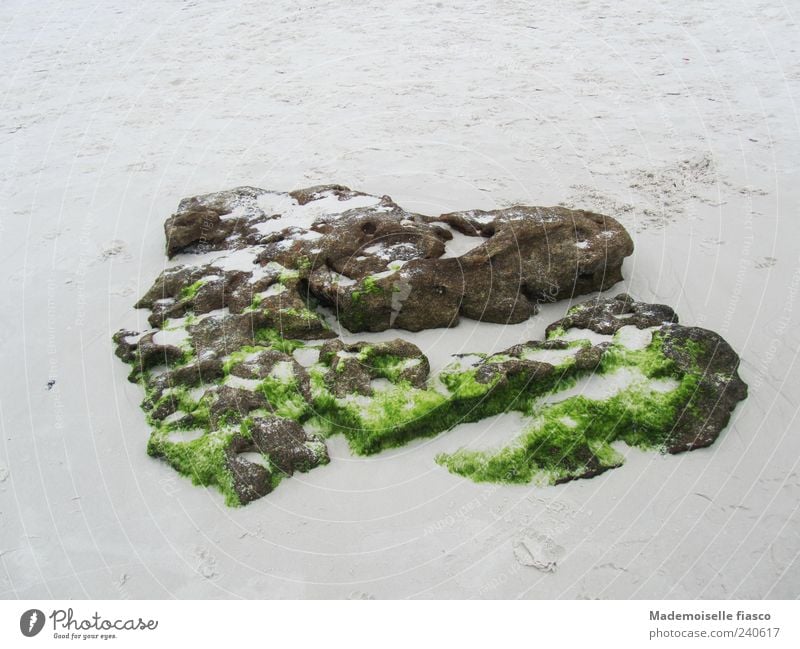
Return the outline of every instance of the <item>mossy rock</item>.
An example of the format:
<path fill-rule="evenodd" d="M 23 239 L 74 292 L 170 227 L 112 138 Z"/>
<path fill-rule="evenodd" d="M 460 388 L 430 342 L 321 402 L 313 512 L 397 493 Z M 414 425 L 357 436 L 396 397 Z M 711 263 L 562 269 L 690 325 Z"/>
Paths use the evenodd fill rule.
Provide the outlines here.
<path fill-rule="evenodd" d="M 324 437 L 342 433 L 356 454 L 371 454 L 503 413 L 521 412 L 529 423 L 514 440 L 497 449 L 462 449 L 436 458 L 447 470 L 477 481 L 555 483 L 594 476 L 623 464 L 614 442 L 673 454 L 713 444 L 748 391 L 738 375 L 738 356 L 720 336 L 707 330 L 682 326 L 670 306 L 642 303 L 624 294 L 578 304 L 547 328 L 547 340 L 524 342 L 465 366 L 458 358 L 435 378 L 421 349 L 400 338 L 385 342 L 343 342 L 330 326 L 331 315 L 352 332 L 456 326 L 461 316 L 502 323 L 520 322 L 534 313 L 538 302 L 604 289 L 620 279 L 621 260 L 633 250 L 628 234 L 613 219 L 592 213 L 555 208 L 520 207 L 484 212 L 478 210 L 427 217 L 406 212 L 387 197 L 374 197 L 339 186 L 323 186 L 288 194 L 245 188 L 187 199 L 166 225 L 169 255 L 184 254 L 183 265 L 166 269 L 136 305 L 150 310 L 151 330 L 141 334 L 124 329 L 113 336 L 118 357 L 133 367 L 129 378 L 144 387 L 143 407 L 152 430 L 147 450 L 199 484 L 218 488 L 230 505 L 242 505 L 269 494 L 285 477 L 329 462 Z M 322 201 L 331 211 L 318 210 L 310 227 L 286 226 L 269 206 L 290 201 L 298 214 Z M 631 380 L 603 397 L 568 392 L 592 380 L 615 380 L 619 375 Z M 444 256 L 452 230 L 476 238 L 476 248 L 458 258 Z M 574 328 L 609 338 L 600 344 L 564 338 Z M 218 250 L 221 257 L 204 264 L 191 264 L 191 253 Z M 619 336 L 634 330 L 644 343 L 633 348 Z"/>

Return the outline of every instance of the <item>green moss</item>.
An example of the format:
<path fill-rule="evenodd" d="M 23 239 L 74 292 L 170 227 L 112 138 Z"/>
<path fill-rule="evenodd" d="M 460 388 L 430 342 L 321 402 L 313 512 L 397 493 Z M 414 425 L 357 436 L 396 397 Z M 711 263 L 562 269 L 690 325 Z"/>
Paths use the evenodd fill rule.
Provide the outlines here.
<path fill-rule="evenodd" d="M 354 405 L 341 402 L 328 390 L 324 380 L 324 370 L 316 366 L 308 372 L 311 380 L 312 400 L 311 416 L 308 422 L 327 436 L 338 434 L 343 434 L 349 439 L 354 436 L 364 427 L 359 410 Z"/>
<path fill-rule="evenodd" d="M 364 279 L 362 283 L 363 289 L 365 294 L 374 294 L 383 292 L 382 287 L 378 285 L 376 280 L 373 276 L 369 276 Z"/>
<path fill-rule="evenodd" d="M 402 445 L 411 439 L 434 435 L 453 426 L 446 411 L 448 407 L 448 399 L 434 390 L 418 390 L 406 383 L 400 383 L 395 389 L 377 394 L 373 397 L 371 404 L 364 409 L 361 418 L 364 428 L 349 436 L 350 445 L 359 453 L 367 454 L 383 449 Z"/>
<path fill-rule="evenodd" d="M 270 490 L 272 491 L 277 488 L 284 478 L 288 477 L 284 472 L 270 462 L 270 484 L 271 482 Z M 269 456 L 264 456 L 267 458 Z"/>
<path fill-rule="evenodd" d="M 299 340 L 283 338 L 279 332 L 273 328 L 264 328 L 256 331 L 255 336 L 255 340 L 259 343 L 265 346 L 285 353 L 290 355 L 294 350 L 305 347 L 306 343 Z"/>
<path fill-rule="evenodd" d="M 686 372 L 663 353 L 664 337 L 657 333 L 645 350 L 630 350 L 613 340 L 593 372 L 602 377 L 628 367 L 649 380 L 675 379 L 677 387 L 667 392 L 652 391 L 646 383 L 634 383 L 608 399 L 596 400 L 579 395 L 558 402 L 542 399 L 546 394 L 562 392 L 593 371 L 579 369 L 573 357 L 567 358 L 552 372 L 533 377 L 522 374 L 504 376 L 497 365 L 513 359 L 503 353 L 485 357 L 480 369 L 454 364 L 441 372 L 438 379 L 447 391 L 415 387 L 401 378 L 413 360 L 381 352 L 378 345 L 364 345 L 355 360 L 369 367 L 373 376 L 384 378 L 393 385 L 372 395 L 365 404 L 335 397 L 324 379 L 334 358 L 327 357 L 308 369 L 311 385 L 311 403 L 307 402 L 296 379 L 270 376 L 257 386 L 269 403 L 269 412 L 311 426 L 326 435 L 343 434 L 356 454 L 370 454 L 502 413 L 517 411 L 529 418 L 529 424 L 513 442 L 500 449 L 488 451 L 464 449 L 435 458 L 451 471 L 478 481 L 525 483 L 533 480 L 550 483 L 594 473 L 622 464 L 622 457 L 611 444 L 619 442 L 644 449 L 664 449 L 674 425 L 681 417 L 701 417 L 698 404 L 705 398 L 701 378 L 705 351 L 701 344 L 687 340 L 680 350 L 691 365 Z M 239 412 L 224 413 L 213 423 L 222 430 L 212 430 L 207 399 L 193 400 L 187 387 L 177 386 L 162 395 L 152 386 L 149 370 L 137 376 L 146 392 L 143 406 L 148 413 L 160 407 L 186 412 L 186 418 L 167 424 L 149 417 L 153 430 L 147 451 L 162 458 L 198 484 L 217 486 L 231 505 L 239 503 L 226 465 L 225 448 L 237 426 L 241 436 L 249 437 L 250 417 L 267 415 L 253 412 L 242 422 Z M 269 348 L 289 354 L 307 343 L 285 338 L 274 327 L 257 330 L 254 344 L 233 352 L 222 367 L 225 375 L 252 354 Z M 180 428 L 201 428 L 207 433 L 197 441 L 170 443 L 169 433 Z M 373 278 L 367 278 L 353 295 L 354 301 L 381 290 Z M 292 318 L 319 317 L 311 309 L 284 309 L 279 313 Z M 273 487 L 278 485 L 284 474 L 265 458 L 272 471 Z M 194 351 L 187 345 L 183 362 L 194 360 Z M 573 341 L 568 347 L 589 347 L 588 341 Z M 549 333 L 549 340 L 565 334 L 563 328 Z M 338 371 L 346 371 L 346 363 L 340 359 L 336 366 Z"/>
<path fill-rule="evenodd" d="M 622 457 L 609 445 L 615 441 L 622 441 L 629 445 L 645 449 L 662 449 L 668 440 L 673 425 L 693 398 L 698 388 L 700 378 L 696 373 L 682 373 L 674 362 L 663 354 L 661 338 L 655 337 L 647 349 L 634 351 L 613 344 L 604 356 L 596 372 L 602 376 L 626 367 L 636 369 L 649 379 L 675 378 L 679 385 L 669 392 L 659 392 L 648 388 L 646 384 L 635 383 L 612 397 L 602 400 L 594 400 L 578 395 L 557 403 L 542 405 L 535 399 L 521 402 L 521 410 L 535 419 L 528 429 L 522 433 L 515 443 L 495 452 L 466 450 L 441 455 L 436 459 L 450 470 L 478 481 L 498 481 L 527 482 L 536 477 L 550 483 L 622 464 Z M 573 373 L 559 379 L 553 390 L 559 393 L 584 373 Z"/>
<path fill-rule="evenodd" d="M 567 315 L 574 315 L 586 309 L 586 305 L 582 304 L 578 304 L 571 307 L 567 310 Z"/>
<path fill-rule="evenodd" d="M 269 377 L 259 384 L 258 390 L 264 394 L 274 412 L 278 416 L 300 421 L 307 417 L 309 407 L 302 394 L 295 379 L 288 381 Z"/>
<path fill-rule="evenodd" d="M 279 276 L 278 281 L 284 285 L 300 278 L 300 274 L 298 271 L 299 270 L 289 269 L 284 269 Z"/>
<path fill-rule="evenodd" d="M 155 395 L 151 392 L 142 405 L 148 412 L 148 423 L 155 428 L 166 432 L 178 430 L 201 428 L 208 430 L 210 423 L 210 414 L 208 401 L 204 398 L 196 401 L 191 397 L 190 390 L 184 386 L 176 386 L 165 392 L 159 399 L 155 399 Z M 186 416 L 176 421 L 166 423 L 151 417 L 150 411 L 169 405 L 169 409 L 175 412 L 183 412 Z"/>
<path fill-rule="evenodd" d="M 511 360 L 516 360 L 515 358 L 508 355 L 502 354 L 495 354 L 486 358 L 486 362 L 491 363 L 500 363 L 505 362 Z"/>
<path fill-rule="evenodd" d="M 499 374 L 493 382 L 484 383 L 477 380 L 477 369 L 469 369 L 465 371 L 445 371 L 440 374 L 440 380 L 456 398 L 462 399 L 479 397 L 483 396 L 489 392 L 493 386 L 499 379 Z"/>
<path fill-rule="evenodd" d="M 388 355 L 382 355 L 369 359 L 369 364 L 378 376 L 378 377 L 386 379 L 394 383 L 400 379 L 400 375 L 409 367 L 409 359 L 396 357 Z"/>
<path fill-rule="evenodd" d="M 178 298 L 182 301 L 187 301 L 193 299 L 196 295 L 199 289 L 205 282 L 202 279 L 182 288 Z"/>
<path fill-rule="evenodd" d="M 290 307 L 280 309 L 279 313 L 283 315 L 310 320 L 315 320 L 319 319 L 319 315 L 314 311 L 308 308 L 298 309 Z"/>
<path fill-rule="evenodd" d="M 257 293 L 252 296 L 251 303 L 244 310 L 244 312 L 248 312 L 259 311 L 260 307 L 264 300 L 264 297 L 259 293 Z"/>
<path fill-rule="evenodd" d="M 230 353 L 227 359 L 223 364 L 223 371 L 225 376 L 229 375 L 231 370 L 237 365 L 241 364 L 246 358 L 252 354 L 269 349 L 269 346 L 243 346 L 238 350 Z"/>
<path fill-rule="evenodd" d="M 233 486 L 233 478 L 227 468 L 225 454 L 225 450 L 230 443 L 233 435 L 232 431 L 215 431 L 192 441 L 176 443 L 170 442 L 164 435 L 152 435 L 148 444 L 148 453 L 152 456 L 163 458 L 180 473 L 190 478 L 194 484 L 204 486 L 215 486 L 222 492 L 227 505 L 232 506 L 241 505 Z"/>
<path fill-rule="evenodd" d="M 359 353 L 357 357 L 358 361 L 364 365 L 369 367 L 379 378 L 384 378 L 393 383 L 399 381 L 402 373 L 420 361 L 390 354 L 382 353 L 379 348 L 367 344 Z M 339 367 L 344 367 L 340 362 Z"/>

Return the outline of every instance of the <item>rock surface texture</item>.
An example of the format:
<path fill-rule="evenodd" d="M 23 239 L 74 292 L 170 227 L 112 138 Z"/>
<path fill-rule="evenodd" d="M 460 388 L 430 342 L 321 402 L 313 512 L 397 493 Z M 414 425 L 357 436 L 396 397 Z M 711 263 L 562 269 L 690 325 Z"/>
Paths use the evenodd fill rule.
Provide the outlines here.
<path fill-rule="evenodd" d="M 247 187 L 186 199 L 165 224 L 168 257 L 187 252 L 244 251 L 253 255 L 236 268 L 194 267 L 161 277 L 139 304 L 153 309 L 154 324 L 164 317 L 174 317 L 192 309 L 195 314 L 226 306 L 236 315 L 246 309 L 254 298 L 276 283 L 282 273 L 295 272 L 294 282 L 284 282 L 288 293 L 263 296 L 269 307 L 301 309 L 310 299 L 330 308 L 349 331 L 381 331 L 391 327 L 413 331 L 456 325 L 461 315 L 481 321 L 519 323 L 536 312 L 537 304 L 606 289 L 621 280 L 621 263 L 634 249 L 627 231 L 615 219 L 591 212 L 555 207 L 519 207 L 490 211 L 471 210 L 432 217 L 407 212 L 389 198 L 364 194 L 333 184 L 283 194 Z M 178 297 L 181 289 L 208 276 L 191 300 L 163 301 Z M 291 336 L 303 328 L 302 322 L 286 323 Z M 309 321 L 307 337 L 321 337 Z"/>
<path fill-rule="evenodd" d="M 244 188 L 184 200 L 166 224 L 167 254 L 181 262 L 166 269 L 135 306 L 150 309 L 148 332 L 119 331 L 114 337 L 118 356 L 133 368 L 129 378 L 145 388 L 144 408 L 153 431 L 147 449 L 199 484 L 219 487 L 230 505 L 245 504 L 270 492 L 285 477 L 329 462 L 324 437 L 344 433 L 355 453 L 368 454 L 512 410 L 523 414 L 527 425 L 513 440 L 494 448 L 463 449 L 436 457 L 450 471 L 478 480 L 552 483 L 596 475 L 623 462 L 612 441 L 674 453 L 710 445 L 727 424 L 735 404 L 746 397 L 746 387 L 737 374 L 738 355 L 714 332 L 677 324 L 677 316 L 668 306 L 640 303 L 623 294 L 578 305 L 547 329 L 547 340 L 524 342 L 496 355 L 458 355 L 438 376 L 430 376 L 430 363 L 418 347 L 400 338 L 381 343 L 343 342 L 330 328 L 331 317 L 353 332 L 455 326 L 460 316 L 501 323 L 520 322 L 534 313 L 538 303 L 605 289 L 621 279 L 621 263 L 634 247 L 623 227 L 607 216 L 558 208 L 517 207 L 489 212 L 469 211 L 430 217 L 405 212 L 389 198 L 366 195 L 337 185 L 284 193 Z"/>

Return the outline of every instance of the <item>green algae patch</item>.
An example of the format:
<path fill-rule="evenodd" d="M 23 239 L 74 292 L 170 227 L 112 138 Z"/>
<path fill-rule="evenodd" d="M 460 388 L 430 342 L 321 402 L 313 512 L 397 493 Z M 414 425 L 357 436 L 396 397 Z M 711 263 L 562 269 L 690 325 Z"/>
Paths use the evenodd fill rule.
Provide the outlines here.
<path fill-rule="evenodd" d="M 280 332 L 273 328 L 263 328 L 256 331 L 255 340 L 262 344 L 263 348 L 274 349 L 290 355 L 296 349 L 302 348 L 306 345 L 305 341 L 288 339 L 281 336 Z"/>
<path fill-rule="evenodd" d="M 509 377 L 501 371 L 482 372 L 486 367 L 499 368 L 518 359 L 506 353 L 485 357 L 478 367 L 462 368 L 457 364 L 445 369 L 437 378 L 445 390 L 415 387 L 399 378 L 410 363 L 410 359 L 376 352 L 375 346 L 365 345 L 354 358 L 391 384 L 389 389 L 353 399 L 335 397 L 326 381 L 327 372 L 345 373 L 344 362 L 332 370 L 321 362 L 309 368 L 311 402 L 304 397 L 296 378 L 267 377 L 256 388 L 266 399 L 273 415 L 312 425 L 326 436 L 343 434 L 355 454 L 368 455 L 405 444 L 414 439 L 437 435 L 462 423 L 475 422 L 500 413 L 518 411 L 533 418 L 534 422 L 506 447 L 488 451 L 464 449 L 435 457 L 436 461 L 451 472 L 478 481 L 514 483 L 543 482 L 552 484 L 579 477 L 588 477 L 621 465 L 624 459 L 610 444 L 620 441 L 644 449 L 662 449 L 669 437 L 672 423 L 689 407 L 699 384 L 696 374 L 681 371 L 662 351 L 663 339 L 656 334 L 644 350 L 631 350 L 615 343 L 608 345 L 598 366 L 592 371 L 579 369 L 572 357 L 555 366 L 558 371 L 537 378 L 522 374 Z M 198 484 L 218 486 L 230 505 L 235 499 L 231 492 L 232 477 L 225 467 L 224 449 L 231 435 L 208 433 L 196 441 L 172 443 L 154 435 L 150 450 Z M 606 399 L 593 399 L 578 395 L 551 404 L 542 401 L 572 387 L 584 376 L 599 380 L 623 369 L 633 369 L 644 379 Z M 228 356 L 223 366 L 224 374 L 257 352 L 270 349 L 290 354 L 308 343 L 284 338 L 274 329 L 262 329 L 255 336 L 264 345 L 246 346 Z M 208 404 L 190 399 L 189 390 L 178 388 L 163 396 L 155 405 L 174 399 L 193 425 L 209 426 Z M 671 380 L 676 386 L 663 392 L 648 389 L 648 381 Z M 271 468 L 272 489 L 278 485 L 283 475 Z M 161 424 L 160 433 L 178 428 L 181 423 Z M 571 343 L 569 348 L 584 349 L 588 345 L 583 341 Z M 687 352 L 695 358 L 700 352 L 688 345 Z"/>
<path fill-rule="evenodd" d="M 241 504 L 233 485 L 233 476 L 226 466 L 226 452 L 234 433 L 219 431 L 205 434 L 197 439 L 184 442 L 171 442 L 162 435 L 153 433 L 148 444 L 148 454 L 154 457 L 160 457 L 164 459 L 181 474 L 190 478 L 194 484 L 207 487 L 212 486 L 218 488 L 223 495 L 227 505 L 234 506 Z"/>
<path fill-rule="evenodd" d="M 182 288 L 179 294 L 179 299 L 182 301 L 188 301 L 193 300 L 196 296 L 201 286 L 205 283 L 204 280 L 199 280 L 191 284 Z"/>
<path fill-rule="evenodd" d="M 368 365 L 377 373 L 379 377 L 384 378 L 393 383 L 400 381 L 403 373 L 414 363 L 414 359 L 408 359 L 400 357 L 388 355 L 372 355 L 366 354 L 359 360 Z"/>
<path fill-rule="evenodd" d="M 535 422 L 516 439 L 514 443 L 499 450 L 460 450 L 451 454 L 440 454 L 436 460 L 451 471 L 478 481 L 528 482 L 537 477 L 545 482 L 554 483 L 578 477 L 588 477 L 623 464 L 622 457 L 610 444 L 619 440 L 630 446 L 646 449 L 664 450 L 674 424 L 685 409 L 690 407 L 699 383 L 697 374 L 683 371 L 663 353 L 663 338 L 654 335 L 651 343 L 644 350 L 631 350 L 613 342 L 605 351 L 599 366 L 592 373 L 574 370 L 561 379 L 549 396 L 556 396 L 584 376 L 600 381 L 624 369 L 633 370 L 643 378 L 606 399 L 593 399 L 579 394 L 554 403 L 520 399 L 521 412 L 535 418 Z M 665 391 L 651 388 L 650 380 L 661 381 Z M 664 378 L 671 380 L 674 384 L 663 382 Z M 533 385 L 533 393 L 540 391 Z"/>
<path fill-rule="evenodd" d="M 138 343 L 126 342 L 127 331 L 116 335 L 117 354 L 135 368 L 131 375 L 145 390 L 143 406 L 152 430 L 147 453 L 161 458 L 196 484 L 219 489 L 228 505 L 242 505 L 275 489 L 295 471 L 306 471 L 329 461 L 324 438 L 343 434 L 355 455 L 370 455 L 500 414 L 518 412 L 529 422 L 509 441 L 497 448 L 465 448 L 437 455 L 435 461 L 452 473 L 480 482 L 553 484 L 597 475 L 624 463 L 618 444 L 670 454 L 709 445 L 726 425 L 731 410 L 747 393 L 737 373 L 738 357 L 721 338 L 705 330 L 678 326 L 667 307 L 639 304 L 635 332 L 611 318 L 625 314 L 628 302 L 619 298 L 571 308 L 565 318 L 548 328 L 547 340 L 521 343 L 499 353 L 459 355 L 478 359 L 468 366 L 458 359 L 431 378 L 428 360 L 417 347 L 403 340 L 350 343 L 337 339 L 314 342 L 284 335 L 284 325 L 318 317 L 302 303 L 266 311 L 257 295 L 244 311 L 254 324 L 228 328 L 236 342 L 224 356 L 203 337 L 202 322 L 188 329 L 188 337 L 174 345 L 158 345 L 150 333 Z M 368 310 L 372 296 L 384 290 L 368 276 L 353 295 Z M 593 345 L 590 339 L 561 340 L 572 329 L 592 330 L 608 342 Z M 160 330 L 173 332 L 198 321 L 191 311 L 181 323 L 163 318 Z M 300 349 L 310 365 L 302 366 L 292 355 Z M 186 287 L 196 294 L 202 281 Z M 225 322 L 213 325 L 225 336 Z"/>
<path fill-rule="evenodd" d="M 310 406 L 303 397 L 296 380 L 288 381 L 272 377 L 268 377 L 261 382 L 257 389 L 265 396 L 273 412 L 278 416 L 301 422 L 307 418 Z"/>
<path fill-rule="evenodd" d="M 364 407 L 359 415 L 360 427 L 356 429 L 350 429 L 346 435 L 351 448 L 358 454 L 367 455 L 386 449 L 403 445 L 413 439 L 435 435 L 448 428 L 452 425 L 447 413 L 448 403 L 446 398 L 432 390 L 417 390 L 406 384 L 401 384 L 394 390 L 378 394 L 373 397 L 370 404 Z"/>
<path fill-rule="evenodd" d="M 383 293 L 383 289 L 378 283 L 374 276 L 369 276 L 364 279 L 362 284 L 364 293 L 369 294 Z"/>
<path fill-rule="evenodd" d="M 227 376 L 234 367 L 244 362 L 247 357 L 259 352 L 267 350 L 271 348 L 268 344 L 264 346 L 244 346 L 237 350 L 229 354 L 227 360 L 224 361 L 222 367 L 224 374 Z"/>

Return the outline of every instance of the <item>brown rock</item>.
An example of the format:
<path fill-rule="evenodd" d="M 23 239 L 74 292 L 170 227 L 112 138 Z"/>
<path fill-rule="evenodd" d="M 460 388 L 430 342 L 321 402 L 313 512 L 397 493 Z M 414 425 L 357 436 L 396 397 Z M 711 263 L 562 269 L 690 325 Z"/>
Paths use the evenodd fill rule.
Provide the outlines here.
<path fill-rule="evenodd" d="M 491 322 L 520 323 L 536 312 L 538 304 L 608 288 L 621 279 L 621 261 L 633 251 L 633 243 L 624 228 L 613 218 L 590 212 L 559 207 L 514 207 L 502 210 L 458 212 L 432 217 L 405 212 L 388 197 L 369 196 L 337 184 L 298 190 L 282 196 L 297 203 L 295 209 L 317 216 L 301 226 L 290 218 L 262 232 L 259 225 L 280 215 L 267 215 L 259 205 L 261 197 L 278 193 L 246 187 L 184 200 L 166 225 L 169 253 L 210 250 L 231 250 L 258 245 L 257 259 L 263 266 L 274 264 L 298 272 L 297 286 L 281 300 L 297 297 L 297 303 L 288 307 L 286 335 L 291 336 L 296 329 L 306 330 L 307 336 L 324 337 L 324 327 L 299 322 L 292 314 L 303 311 L 314 300 L 331 309 L 350 331 L 381 331 L 392 327 L 416 331 L 429 328 L 454 326 L 461 316 Z M 200 289 L 191 304 L 180 300 L 180 292 L 201 274 L 195 269 L 181 278 L 162 277 L 139 304 L 154 309 L 154 321 L 188 312 L 203 313 L 229 304 L 233 313 L 241 312 L 253 297 L 254 271 L 244 271 L 251 277 L 225 277 Z M 475 248 L 458 257 L 446 255 L 455 233 L 475 238 Z M 329 209 L 313 211 L 318 200 Z"/>

